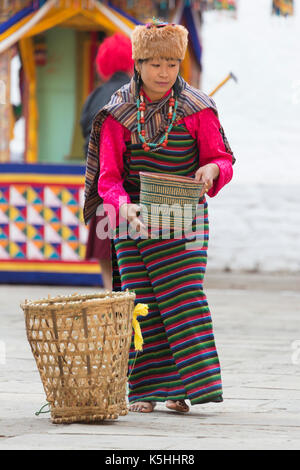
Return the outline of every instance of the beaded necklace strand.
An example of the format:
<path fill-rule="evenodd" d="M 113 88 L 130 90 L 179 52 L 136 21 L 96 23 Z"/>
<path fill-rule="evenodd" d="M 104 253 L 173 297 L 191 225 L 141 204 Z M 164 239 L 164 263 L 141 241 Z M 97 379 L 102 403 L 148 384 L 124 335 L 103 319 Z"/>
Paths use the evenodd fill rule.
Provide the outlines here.
<path fill-rule="evenodd" d="M 139 138 L 142 143 L 142 146 L 145 152 L 160 150 L 162 148 L 166 149 L 168 142 L 168 136 L 176 119 L 176 115 L 178 104 L 178 100 L 174 98 L 174 92 L 172 88 L 171 96 L 169 100 L 168 123 L 165 128 L 165 133 L 158 143 L 152 143 L 146 141 L 146 132 L 144 127 L 145 121 L 145 116 L 146 106 L 145 97 L 142 89 L 137 100 L 137 126 L 138 134 Z"/>

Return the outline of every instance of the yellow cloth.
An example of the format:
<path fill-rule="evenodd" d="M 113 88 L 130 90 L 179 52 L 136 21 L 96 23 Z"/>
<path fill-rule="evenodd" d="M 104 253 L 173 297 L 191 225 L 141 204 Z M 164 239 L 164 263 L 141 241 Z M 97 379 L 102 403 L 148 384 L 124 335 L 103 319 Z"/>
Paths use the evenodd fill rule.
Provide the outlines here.
<path fill-rule="evenodd" d="M 139 316 L 147 316 L 148 312 L 148 305 L 140 303 L 135 306 L 135 308 L 133 312 L 133 318 L 132 325 L 135 333 L 134 336 L 134 346 L 136 351 L 142 351 L 143 339 L 140 326 L 138 321 L 137 318 Z"/>

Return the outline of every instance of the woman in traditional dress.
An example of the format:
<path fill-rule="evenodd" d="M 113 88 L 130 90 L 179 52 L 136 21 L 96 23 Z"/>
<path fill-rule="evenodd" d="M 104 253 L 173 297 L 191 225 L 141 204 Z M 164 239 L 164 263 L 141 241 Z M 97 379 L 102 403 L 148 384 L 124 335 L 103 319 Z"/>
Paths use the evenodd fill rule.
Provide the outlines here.
<path fill-rule="evenodd" d="M 129 407 L 131 411 L 152 412 L 156 402 L 165 402 L 167 408 L 186 413 L 190 409 L 185 400 L 189 400 L 192 405 L 223 400 L 220 366 L 214 338 L 210 311 L 203 289 L 203 282 L 207 257 L 208 226 L 206 193 L 213 198 L 232 177 L 233 154 L 220 124 L 215 102 L 205 94 L 186 83 L 179 75 L 180 64 L 186 52 L 188 31 L 182 26 L 155 22 L 136 27 L 132 36 L 132 47 L 135 64 L 135 75 L 130 84 L 123 87 L 114 94 L 109 104 L 100 111 L 94 121 L 89 147 L 86 176 L 84 216 L 86 221 L 93 215 L 99 203 L 104 202 L 109 209 L 109 217 L 114 230 L 113 242 L 114 252 L 114 288 L 135 290 L 137 302 L 146 303 L 149 307 L 148 316 L 139 318 L 144 341 L 143 350 L 136 354 L 132 343 L 129 360 Z M 204 184 L 199 202 L 203 218 L 202 243 L 192 250 L 186 237 L 168 239 L 129 235 L 121 231 L 118 217 L 120 213 L 135 230 L 144 228 L 139 216 L 140 171 L 146 171 L 192 177 Z"/>

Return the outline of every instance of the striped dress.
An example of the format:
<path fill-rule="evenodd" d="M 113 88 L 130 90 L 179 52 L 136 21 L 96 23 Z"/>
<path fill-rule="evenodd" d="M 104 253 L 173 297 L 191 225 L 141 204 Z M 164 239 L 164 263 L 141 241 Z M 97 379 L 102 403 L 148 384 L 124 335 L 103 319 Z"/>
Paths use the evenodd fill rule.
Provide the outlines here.
<path fill-rule="evenodd" d="M 130 289 L 135 291 L 138 301 L 149 305 L 148 317 L 138 317 L 144 340 L 143 351 L 136 353 L 132 342 L 129 360 L 129 402 L 142 401 L 159 401 L 187 399 L 193 404 L 222 401 L 222 389 L 219 360 L 216 349 L 210 312 L 206 297 L 203 291 L 203 280 L 206 268 L 208 235 L 207 201 L 203 196 L 194 224 L 197 218 L 202 218 L 199 248 L 187 249 L 192 240 L 180 239 L 140 239 L 124 238 L 121 227 L 116 227 L 114 245 L 122 290 Z M 167 148 L 153 153 L 147 153 L 138 145 L 129 144 L 124 159 L 125 176 L 124 188 L 130 196 L 132 203 L 138 203 L 140 190 L 139 171 L 147 171 L 180 175 L 193 177 L 199 166 L 199 160 L 197 144 L 184 125 L 174 125 L 169 135 Z"/>

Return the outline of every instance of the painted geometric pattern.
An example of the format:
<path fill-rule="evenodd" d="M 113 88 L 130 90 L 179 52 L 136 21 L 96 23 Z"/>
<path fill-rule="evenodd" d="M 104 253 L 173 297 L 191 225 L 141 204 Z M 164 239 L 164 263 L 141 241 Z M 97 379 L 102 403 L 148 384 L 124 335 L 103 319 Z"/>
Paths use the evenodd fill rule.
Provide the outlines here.
<path fill-rule="evenodd" d="M 83 188 L 79 185 L 66 186 L 51 184 L 8 184 L 0 182 L 0 260 L 10 260 L 14 259 L 66 261 L 80 261 L 84 259 L 87 236 L 87 229 L 84 224 L 82 215 L 83 197 Z"/>

